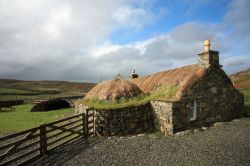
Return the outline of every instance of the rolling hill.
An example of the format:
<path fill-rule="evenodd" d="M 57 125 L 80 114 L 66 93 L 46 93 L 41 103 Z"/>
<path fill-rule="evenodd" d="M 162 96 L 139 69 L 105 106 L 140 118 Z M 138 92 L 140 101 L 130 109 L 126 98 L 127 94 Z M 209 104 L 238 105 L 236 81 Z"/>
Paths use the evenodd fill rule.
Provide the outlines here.
<path fill-rule="evenodd" d="M 250 68 L 246 69 L 248 70 L 245 70 L 235 73 L 231 75 L 230 76 L 231 79 L 234 85 L 240 92 L 244 94 L 245 103 L 246 102 L 250 102 Z"/>
<path fill-rule="evenodd" d="M 78 82 L 58 81 L 28 81 L 9 79 L 0 79 L 0 100 L 27 99 L 41 99 L 53 97 L 53 98 L 71 96 L 81 96 L 88 92 L 92 87 L 96 85 L 95 83 Z"/>
<path fill-rule="evenodd" d="M 0 88 L 14 89 L 23 90 L 31 90 L 35 91 L 44 90 L 57 90 L 61 92 L 74 92 L 85 93 L 91 89 L 95 84 L 96 83 L 88 83 L 82 82 L 84 83 L 78 82 L 59 81 L 25 81 L 21 80 L 5 79 L 0 79 Z"/>

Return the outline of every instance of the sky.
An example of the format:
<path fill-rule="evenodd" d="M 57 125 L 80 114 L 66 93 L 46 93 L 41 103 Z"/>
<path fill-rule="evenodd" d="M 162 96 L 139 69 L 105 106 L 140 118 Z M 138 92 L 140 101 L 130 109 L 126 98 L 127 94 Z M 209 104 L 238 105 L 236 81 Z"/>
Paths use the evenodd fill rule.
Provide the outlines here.
<path fill-rule="evenodd" d="M 118 72 L 126 78 L 131 72 L 134 65 L 139 76 L 147 75 L 157 72 L 197 63 L 197 54 L 203 51 L 203 42 L 206 38 L 211 40 L 211 49 L 220 52 L 220 62 L 226 72 L 230 74 L 250 67 L 250 0 L 131 0 L 0 0 L 0 78 L 31 80 L 59 80 L 85 82 L 98 82 L 102 80 L 113 79 Z"/>

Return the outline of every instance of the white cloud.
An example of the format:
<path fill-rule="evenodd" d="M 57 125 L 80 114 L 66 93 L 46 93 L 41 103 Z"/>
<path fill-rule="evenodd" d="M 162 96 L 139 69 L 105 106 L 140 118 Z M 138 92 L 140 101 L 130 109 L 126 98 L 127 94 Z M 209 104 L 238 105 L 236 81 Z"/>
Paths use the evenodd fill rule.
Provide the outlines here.
<path fill-rule="evenodd" d="M 141 27 L 148 22 L 139 19 L 142 15 L 147 21 L 147 17 L 153 18 L 145 9 L 138 7 L 134 8 L 132 4 L 122 0 L 84 0 L 65 1 L 59 0 L 29 0 L 25 1 L 19 0 L 2 0 L 0 3 L 0 38 L 0 67 L 1 65 L 0 77 L 26 79 L 71 79 L 73 73 L 77 73 L 77 79 L 88 80 L 88 76 L 83 73 L 79 74 L 73 70 L 78 68 L 78 63 L 82 65 L 80 70 L 88 69 L 88 65 L 92 64 L 96 65 L 95 56 L 101 56 L 107 52 L 118 50 L 117 46 L 110 45 L 108 49 L 108 44 L 100 46 L 116 28 L 126 28 L 127 24 L 131 29 Z M 113 17 L 117 11 L 123 18 L 118 19 Z M 70 76 L 64 76 L 69 71 L 71 71 Z M 80 58 L 81 62 L 78 61 Z"/>
<path fill-rule="evenodd" d="M 225 27 L 234 32 L 228 37 L 232 37 L 236 40 L 247 40 L 247 42 L 250 42 L 250 29 L 249 31 L 250 23 L 250 1 L 248 0 L 233 0 L 229 5 L 230 10 L 226 13 L 225 18 Z"/>
<path fill-rule="evenodd" d="M 98 58 L 106 55 L 107 54 L 117 51 L 117 50 L 122 47 L 118 45 L 114 45 L 110 43 L 112 42 L 103 42 L 105 43 L 98 47 L 91 48 L 89 54 L 94 57 Z"/>
<path fill-rule="evenodd" d="M 222 58 L 221 60 L 224 67 L 228 72 L 230 74 L 237 72 L 243 69 L 246 69 L 250 67 L 250 60 L 249 55 L 239 55 L 237 56 L 233 56 Z"/>
<path fill-rule="evenodd" d="M 2 0 L 0 3 L 0 60 L 0 77 L 24 79 L 52 79 L 86 81 L 99 81 L 101 77 L 104 79 L 111 79 L 118 71 L 126 77 L 135 64 L 139 74 L 143 75 L 189 64 L 196 63 L 196 54 L 202 51 L 202 41 L 205 39 L 212 39 L 212 49 L 221 51 L 221 61 L 227 71 L 231 72 L 249 66 L 248 58 L 250 54 L 237 54 L 238 48 L 246 48 L 249 43 L 249 32 L 247 29 L 249 22 L 249 11 L 245 10 L 247 1 L 233 1 L 223 23 L 215 25 L 196 22 L 187 22 L 173 29 L 172 31 L 158 35 L 143 41 L 138 41 L 122 45 L 111 43 L 109 37 L 113 32 L 122 28 L 128 29 L 129 32 L 133 31 L 137 31 L 152 23 L 157 19 L 162 16 L 162 12 L 156 13 L 152 12 L 144 0 L 131 1 L 117 0 L 76 0 L 72 1 L 60 0 Z M 229 34 L 223 31 L 232 25 Z M 237 40 L 233 36 L 237 36 Z M 244 38 L 244 42 L 240 40 Z"/>
<path fill-rule="evenodd" d="M 71 10 L 69 6 L 67 6 L 61 9 L 58 9 L 54 11 L 52 11 L 49 17 L 49 19 L 47 23 L 45 23 L 44 27 L 43 25 L 43 29 L 45 33 L 45 35 L 51 38 L 57 38 L 62 37 L 62 35 L 61 28 L 67 26 L 69 23 L 70 25 L 71 14 Z"/>
<path fill-rule="evenodd" d="M 126 6 L 125 7 L 115 10 L 112 16 L 114 19 L 114 20 L 119 26 L 127 28 L 131 28 L 140 29 L 145 25 L 153 21 L 153 18 L 155 18 L 152 13 L 147 12 L 145 9 L 141 8 L 134 8 Z M 143 18 L 145 19 L 142 19 Z"/>

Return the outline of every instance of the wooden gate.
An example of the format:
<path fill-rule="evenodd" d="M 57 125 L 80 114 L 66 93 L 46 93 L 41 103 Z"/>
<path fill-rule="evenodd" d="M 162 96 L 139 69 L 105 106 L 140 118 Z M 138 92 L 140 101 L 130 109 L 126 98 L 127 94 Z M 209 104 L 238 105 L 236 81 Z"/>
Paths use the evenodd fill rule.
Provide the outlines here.
<path fill-rule="evenodd" d="M 40 156 L 40 139 L 39 141 L 40 136 L 40 132 L 39 127 L 35 127 L 37 128 L 34 128 L 17 133 L 3 137 L 0 138 L 0 165 L 6 165 L 13 164 L 17 165 L 18 161 L 22 160 L 20 163 L 25 163 L 25 161 L 30 160 L 39 156 Z"/>
<path fill-rule="evenodd" d="M 94 117 L 94 111 L 91 107 L 85 113 L 73 116 L 56 121 L 34 128 L 6 136 L 0 137 L 0 165 L 10 165 L 8 164 L 17 165 L 22 165 L 46 154 L 51 150 L 57 147 L 74 141 L 79 138 L 83 138 L 83 142 L 87 140 L 88 136 L 95 136 Z"/>
<path fill-rule="evenodd" d="M 95 128 L 95 110 L 92 108 L 87 108 L 86 110 L 85 125 L 85 129 L 86 137 L 90 136 L 94 136 L 96 135 Z"/>

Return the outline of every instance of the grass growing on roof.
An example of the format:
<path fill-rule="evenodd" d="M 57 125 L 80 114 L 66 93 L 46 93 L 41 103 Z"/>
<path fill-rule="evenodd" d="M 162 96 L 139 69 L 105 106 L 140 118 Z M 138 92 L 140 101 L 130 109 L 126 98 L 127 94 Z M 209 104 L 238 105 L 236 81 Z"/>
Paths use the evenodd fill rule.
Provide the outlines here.
<path fill-rule="evenodd" d="M 176 99 L 176 95 L 178 88 L 175 86 L 165 86 L 163 87 L 158 88 L 155 92 L 153 92 L 150 96 L 150 100 L 154 100 L 167 101 L 175 101 Z"/>
<path fill-rule="evenodd" d="M 77 106 L 79 104 L 88 105 L 86 106 L 102 109 L 108 109 L 123 108 L 132 106 L 136 106 L 143 105 L 147 103 L 151 100 L 158 100 L 169 101 L 173 101 L 175 100 L 175 96 L 177 91 L 177 87 L 171 86 L 166 86 L 158 89 L 154 92 L 151 94 L 141 94 L 135 97 L 127 99 L 126 98 L 122 98 L 118 100 L 99 100 L 96 98 L 86 98 L 76 101 Z"/>
<path fill-rule="evenodd" d="M 85 98 L 81 100 L 76 101 L 77 104 L 79 104 L 88 105 L 86 106 L 102 109 L 109 109 L 122 108 L 131 106 L 135 106 L 142 105 L 148 103 L 150 99 L 149 98 L 150 95 L 144 94 L 142 94 L 135 97 L 128 99 L 122 98 L 118 100 L 99 100 L 95 98 Z"/>

